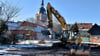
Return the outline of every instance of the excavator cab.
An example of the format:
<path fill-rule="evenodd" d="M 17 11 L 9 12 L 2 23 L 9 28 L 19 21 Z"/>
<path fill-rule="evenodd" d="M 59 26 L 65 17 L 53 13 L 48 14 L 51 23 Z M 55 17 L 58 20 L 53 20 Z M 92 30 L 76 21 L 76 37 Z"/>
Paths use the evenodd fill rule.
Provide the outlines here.
<path fill-rule="evenodd" d="M 61 37 L 60 40 L 64 43 L 66 43 L 68 39 L 69 35 L 67 30 L 63 31 L 60 37 Z"/>

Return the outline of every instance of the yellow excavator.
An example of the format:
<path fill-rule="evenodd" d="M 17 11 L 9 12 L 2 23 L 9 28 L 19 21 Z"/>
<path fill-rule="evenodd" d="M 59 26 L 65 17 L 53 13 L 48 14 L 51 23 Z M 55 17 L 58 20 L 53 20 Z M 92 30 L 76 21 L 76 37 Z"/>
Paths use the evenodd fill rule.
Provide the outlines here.
<path fill-rule="evenodd" d="M 55 46 L 53 47 L 59 47 L 57 46 L 62 47 L 63 46 L 64 47 L 68 38 L 68 31 L 66 22 L 64 18 L 60 15 L 58 11 L 53 8 L 49 2 L 47 5 L 47 11 L 48 21 L 49 19 L 48 24 L 48 28 L 52 30 L 53 26 L 52 13 L 60 23 L 62 28 L 62 33 L 59 39 L 61 42 L 62 43 L 56 43 L 52 44 Z"/>
<path fill-rule="evenodd" d="M 66 45 L 67 43 L 73 43 L 71 41 L 68 41 L 69 36 L 68 35 L 70 34 L 68 33 L 68 28 L 67 28 L 67 25 L 65 19 L 59 14 L 59 12 L 53 8 L 50 4 L 50 3 L 47 4 L 47 16 L 48 16 L 48 19 L 49 21 L 48 21 L 48 28 L 52 29 L 53 28 L 52 13 L 56 18 L 60 22 L 62 29 L 63 32 L 62 33 L 61 36 L 60 36 L 61 38 L 60 39 L 61 42 L 60 43 L 53 43 L 53 47 L 56 47 L 57 48 L 57 47 L 63 48 L 63 47 L 66 48 Z M 79 45 L 78 46 L 76 45 L 76 46 L 74 46 L 71 44 L 70 48 L 71 46 L 77 48 L 77 49 L 73 49 L 73 48 L 71 48 L 71 53 L 75 53 L 72 50 L 75 50 L 75 52 L 78 51 L 80 52 L 80 50 L 78 50 L 78 47 L 80 47 L 81 49 L 83 49 L 88 52 L 88 53 L 87 55 L 89 54 L 89 48 L 86 49 L 86 50 L 85 50 L 85 48 L 81 48 L 85 46 L 82 46 L 80 47 L 80 45 Z M 77 40 L 78 41 L 78 44 L 80 44 L 82 41 L 81 35 L 79 35 L 79 38 Z M 73 41 L 75 45 L 75 41 Z M 82 53 L 85 53 L 85 52 L 82 52 Z M 78 36 L 77 36 L 78 37 Z M 76 53 L 75 54 L 76 54 Z"/>
<path fill-rule="evenodd" d="M 61 38 L 63 39 L 64 38 L 64 41 L 66 37 L 66 41 L 67 41 L 69 33 L 68 32 L 67 24 L 65 20 L 60 14 L 59 12 L 52 7 L 50 3 L 48 3 L 47 6 L 47 14 L 49 22 L 48 23 L 48 28 L 52 29 L 53 27 L 52 14 L 53 14 L 60 23 L 63 31 L 62 33 L 62 37 Z M 82 40 L 81 38 L 79 41 L 82 42 L 80 40 Z M 63 41 L 63 40 L 62 40 L 62 41 Z"/>
<path fill-rule="evenodd" d="M 60 15 L 58 11 L 53 8 L 50 4 L 49 2 L 47 5 L 47 11 L 48 21 L 49 19 L 48 24 L 48 28 L 52 29 L 53 27 L 52 14 L 53 14 L 60 23 L 63 31 L 61 35 L 63 37 L 59 38 L 62 40 L 61 41 L 65 42 L 66 41 L 68 36 L 67 25 L 65 19 Z"/>
<path fill-rule="evenodd" d="M 66 21 L 65 20 L 60 14 L 59 12 L 52 7 L 50 3 L 48 3 L 47 6 L 47 11 L 48 21 L 49 19 L 48 24 L 48 28 L 52 30 L 53 26 L 52 13 L 60 23 L 62 28 L 62 33 L 59 39 L 61 41 L 60 45 L 65 44 L 66 46 L 66 43 L 75 43 L 75 41 L 68 41 L 69 37 L 69 35 Z M 59 43 L 57 44 L 56 42 L 55 44 L 59 45 Z M 79 41 L 81 42 L 80 39 Z"/>

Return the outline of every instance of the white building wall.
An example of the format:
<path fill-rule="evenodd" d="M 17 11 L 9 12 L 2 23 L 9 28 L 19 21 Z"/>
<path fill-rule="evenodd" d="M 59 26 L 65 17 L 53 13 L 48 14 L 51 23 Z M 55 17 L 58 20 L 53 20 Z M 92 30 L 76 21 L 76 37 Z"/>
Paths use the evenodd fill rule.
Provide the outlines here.
<path fill-rule="evenodd" d="M 37 35 L 37 39 L 48 39 L 49 38 L 48 35 L 41 34 L 43 33 L 40 31 L 45 30 L 46 30 L 46 28 L 38 25 L 36 28 Z"/>

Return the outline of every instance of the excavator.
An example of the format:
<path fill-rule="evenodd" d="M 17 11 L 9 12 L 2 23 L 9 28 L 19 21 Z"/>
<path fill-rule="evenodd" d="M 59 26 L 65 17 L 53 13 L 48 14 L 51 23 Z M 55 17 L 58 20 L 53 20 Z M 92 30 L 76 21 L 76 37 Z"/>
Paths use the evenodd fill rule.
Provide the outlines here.
<path fill-rule="evenodd" d="M 64 47 L 68 38 L 68 31 L 66 22 L 64 18 L 60 15 L 58 11 L 53 8 L 49 2 L 47 5 L 47 11 L 48 21 L 49 19 L 48 24 L 48 28 L 52 30 L 53 26 L 52 13 L 60 23 L 62 28 L 62 33 L 59 39 L 61 42 L 62 43 L 54 43 L 53 46 L 55 47 L 59 47 L 57 46 L 62 47 L 63 46 Z"/>
<path fill-rule="evenodd" d="M 68 41 L 68 38 L 69 38 L 68 28 L 67 28 L 67 25 L 65 19 L 59 14 L 59 12 L 53 8 L 53 7 L 50 5 L 50 3 L 47 4 L 47 16 L 48 16 L 48 19 L 49 21 L 48 21 L 48 28 L 50 28 L 52 30 L 53 27 L 52 14 L 56 17 L 57 20 L 60 22 L 62 29 L 62 30 L 63 31 L 62 34 L 61 34 L 60 39 L 59 39 L 61 42 L 60 43 L 55 43 L 53 44 L 53 47 L 56 47 L 57 48 L 57 47 L 60 47 L 60 48 L 66 48 L 66 44 L 68 44 L 68 43 L 72 43 L 72 42 Z M 89 48 L 85 49 L 87 46 L 85 48 L 83 48 L 84 46 L 80 46 L 81 41 L 82 42 L 82 40 L 79 34 L 78 40 L 77 41 L 79 42 L 79 45 L 78 46 L 77 45 L 76 46 L 73 46 L 72 45 L 70 47 L 72 46 L 73 48 L 70 49 L 71 53 L 77 54 L 78 51 L 81 52 L 80 50 L 77 49 L 82 49 L 83 50 L 84 49 L 85 50 L 87 55 L 89 55 L 90 52 L 89 52 Z M 82 51 L 83 54 L 85 54 L 85 52 L 84 51 Z M 74 44 L 75 44 L 75 41 L 74 41 Z M 77 48 L 76 50 L 75 48 Z M 75 50 L 73 51 L 73 50 Z M 87 54 L 88 53 L 88 54 Z"/>
<path fill-rule="evenodd" d="M 53 14 L 60 23 L 62 27 L 63 32 L 61 33 L 63 34 L 62 38 L 67 38 L 67 34 L 65 34 L 69 32 L 67 32 L 67 28 L 66 24 L 67 26 L 65 19 L 60 15 L 58 11 L 53 8 L 50 4 L 49 2 L 47 5 L 47 11 L 48 21 L 49 19 L 48 24 L 48 28 L 52 29 L 53 27 L 52 14 Z"/>
<path fill-rule="evenodd" d="M 59 12 L 52 7 L 50 3 L 48 3 L 47 6 L 47 11 L 48 21 L 49 19 L 48 24 L 48 28 L 52 30 L 53 26 L 52 13 L 60 23 L 62 28 L 62 32 L 63 31 L 61 35 L 60 40 L 63 42 L 69 42 L 67 41 L 69 37 L 69 35 L 66 21 L 65 20 L 60 14 Z M 81 42 L 83 40 L 79 38 L 80 39 L 79 42 Z"/>

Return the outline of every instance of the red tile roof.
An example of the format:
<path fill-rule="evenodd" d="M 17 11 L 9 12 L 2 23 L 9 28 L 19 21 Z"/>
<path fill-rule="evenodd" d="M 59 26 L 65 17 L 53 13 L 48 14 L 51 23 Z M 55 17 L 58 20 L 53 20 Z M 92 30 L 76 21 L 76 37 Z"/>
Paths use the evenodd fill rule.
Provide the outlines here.
<path fill-rule="evenodd" d="M 20 26 L 25 26 L 36 27 L 37 25 L 37 24 L 24 21 L 25 22 L 22 22 Z"/>
<path fill-rule="evenodd" d="M 79 30 L 81 28 L 90 29 L 92 27 L 92 23 L 77 23 Z"/>
<path fill-rule="evenodd" d="M 29 31 L 27 30 L 14 30 L 11 32 L 15 33 L 20 34 L 29 34 Z M 35 32 L 31 31 L 32 36 L 33 35 L 37 35 L 37 32 Z"/>

